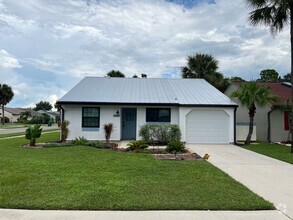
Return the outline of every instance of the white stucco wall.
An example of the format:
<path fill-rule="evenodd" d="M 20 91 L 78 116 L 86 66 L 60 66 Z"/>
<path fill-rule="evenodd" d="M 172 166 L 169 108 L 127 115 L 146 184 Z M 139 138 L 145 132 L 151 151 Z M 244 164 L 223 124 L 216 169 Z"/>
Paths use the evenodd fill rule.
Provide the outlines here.
<path fill-rule="evenodd" d="M 283 141 L 290 140 L 290 136 L 289 135 L 289 140 L 288 138 L 289 130 L 285 130 L 284 127 L 284 112 L 280 110 L 274 110 L 271 114 L 271 141 L 274 142 L 278 142 Z"/>
<path fill-rule="evenodd" d="M 229 139 L 230 143 L 233 143 L 234 141 L 234 108 L 216 107 L 218 108 L 204 108 L 186 107 L 180 107 L 179 110 L 179 125 L 181 129 L 182 135 L 182 141 L 186 141 L 186 115 L 191 111 L 195 109 L 199 109 L 204 111 L 207 110 L 223 110 L 228 114 L 230 119 L 229 123 L 230 127 L 229 132 Z"/>
<path fill-rule="evenodd" d="M 140 106 L 142 107 L 137 107 L 137 127 L 136 131 L 137 131 L 136 139 L 140 139 L 139 134 L 140 127 L 145 124 L 146 124 L 146 108 L 157 108 L 153 106 Z M 179 124 L 179 108 L 177 107 L 160 106 L 159 108 L 170 108 L 171 110 L 171 120 L 170 124 Z"/>
<path fill-rule="evenodd" d="M 64 105 L 63 107 L 65 111 L 65 115 L 64 119 L 70 122 L 69 127 L 69 133 L 68 140 L 72 140 L 76 138 L 76 137 L 80 137 L 82 136 L 88 139 L 89 140 L 105 140 L 104 130 L 103 129 L 103 125 L 107 123 L 113 123 L 114 127 L 114 128 L 113 132 L 111 136 L 111 140 L 120 140 L 120 118 L 122 117 L 116 117 L 112 116 L 116 113 L 117 110 L 121 111 L 118 107 L 112 106 L 92 106 L 94 105 L 88 106 L 68 105 Z M 97 131 L 93 129 L 90 131 L 92 129 L 88 128 L 82 128 L 82 107 L 100 107 L 100 127 Z"/>
<path fill-rule="evenodd" d="M 140 139 L 139 134 L 139 130 L 142 125 L 146 123 L 146 108 L 151 106 L 140 106 L 136 107 L 128 106 L 88 106 L 68 105 L 64 105 L 63 107 L 65 111 L 65 117 L 64 119 L 70 122 L 69 127 L 69 133 L 68 140 L 76 139 L 74 138 L 79 137 L 84 137 L 90 140 L 105 140 L 103 125 L 109 123 L 113 123 L 114 127 L 113 132 L 111 136 L 111 140 L 121 140 L 121 112 L 122 108 L 137 108 L 136 139 Z M 82 128 L 82 107 L 100 107 L 100 127 L 98 130 L 94 129 L 86 129 Z M 160 106 L 160 108 L 171 108 L 171 124 L 178 124 L 178 118 L 179 112 L 178 107 L 168 107 Z M 118 109 L 120 113 L 120 117 L 114 117 Z"/>

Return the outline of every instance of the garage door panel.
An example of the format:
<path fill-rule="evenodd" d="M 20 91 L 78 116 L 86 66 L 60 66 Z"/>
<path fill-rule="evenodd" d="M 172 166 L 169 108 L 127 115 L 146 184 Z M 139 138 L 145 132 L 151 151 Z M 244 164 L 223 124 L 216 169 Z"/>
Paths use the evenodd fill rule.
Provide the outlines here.
<path fill-rule="evenodd" d="M 186 117 L 186 142 L 189 143 L 220 143 L 218 144 L 225 143 L 229 143 L 229 115 L 223 110 L 192 110 Z"/>

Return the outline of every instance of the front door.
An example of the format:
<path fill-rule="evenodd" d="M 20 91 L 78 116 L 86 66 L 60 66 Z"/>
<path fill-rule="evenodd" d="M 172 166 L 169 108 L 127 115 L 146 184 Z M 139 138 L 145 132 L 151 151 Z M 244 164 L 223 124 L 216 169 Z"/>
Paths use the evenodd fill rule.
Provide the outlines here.
<path fill-rule="evenodd" d="M 137 109 L 135 108 L 122 108 L 122 138 L 123 140 L 127 140 L 136 139 L 136 119 Z"/>

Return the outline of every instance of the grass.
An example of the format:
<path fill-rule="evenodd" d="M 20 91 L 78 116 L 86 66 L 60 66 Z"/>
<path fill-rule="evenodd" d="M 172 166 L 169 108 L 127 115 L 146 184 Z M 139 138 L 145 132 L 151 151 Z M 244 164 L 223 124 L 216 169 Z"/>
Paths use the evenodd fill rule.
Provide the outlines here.
<path fill-rule="evenodd" d="M 148 154 L 128 153 L 116 152 L 81 146 L 32 149 L 21 148 L 20 145 L 29 142 L 23 138 L 0 140 L 0 208 L 50 209 L 109 210 L 251 210 L 274 209 L 273 205 L 257 195 L 206 161 L 169 161 L 157 160 Z M 51 133 L 43 135 L 36 142 L 54 140 L 58 139 L 58 134 Z"/>
<path fill-rule="evenodd" d="M 24 132 L 15 132 L 17 133 L 2 134 L 0 134 L 0 138 L 11 137 L 24 135 L 26 133 Z M 49 129 L 42 131 L 44 132 L 59 131 L 60 129 L 61 128 L 56 128 L 54 129 Z"/>
<path fill-rule="evenodd" d="M 293 155 L 291 152 L 291 147 L 279 145 L 271 143 L 265 142 L 259 142 L 259 144 L 244 145 L 240 147 L 242 147 L 249 150 L 268 156 L 285 162 L 293 164 Z"/>

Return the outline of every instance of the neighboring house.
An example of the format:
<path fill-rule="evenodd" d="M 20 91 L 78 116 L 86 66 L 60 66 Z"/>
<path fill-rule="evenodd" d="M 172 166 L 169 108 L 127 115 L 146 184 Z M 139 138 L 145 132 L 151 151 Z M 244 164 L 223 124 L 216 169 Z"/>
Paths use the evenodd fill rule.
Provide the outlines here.
<path fill-rule="evenodd" d="M 27 112 L 27 111 L 31 113 L 32 117 L 28 118 L 30 119 L 35 116 L 42 116 L 42 114 L 35 111 L 31 109 L 23 108 L 14 108 L 4 107 L 4 113 L 5 117 L 9 118 L 9 122 L 18 122 L 18 120 L 22 113 Z M 0 114 L 2 117 L 2 111 Z"/>
<path fill-rule="evenodd" d="M 178 124 L 182 133 L 182 141 L 189 143 L 223 144 L 234 143 L 235 131 L 235 112 L 238 105 L 203 79 L 190 79 L 126 78 L 86 77 L 60 99 L 56 103 L 61 105 L 62 119 L 69 121 L 69 140 L 82 136 L 90 140 L 105 140 L 103 124 L 113 123 L 114 129 L 111 140 L 124 140 L 139 139 L 139 130 L 142 125 L 147 124 Z"/>
<path fill-rule="evenodd" d="M 36 112 L 43 114 L 44 113 L 48 115 L 52 118 L 53 118 L 55 122 L 60 120 L 60 113 L 58 112 L 49 111 L 43 110 L 39 110 Z"/>
<path fill-rule="evenodd" d="M 271 92 L 275 95 L 279 96 L 279 103 L 271 103 L 270 105 L 261 108 L 256 106 L 256 112 L 255 119 L 254 132 L 252 138 L 253 141 L 258 140 L 273 142 L 285 141 L 289 139 L 289 122 L 288 111 L 284 111 L 284 105 L 289 102 L 291 104 L 291 84 L 286 82 L 282 83 L 278 82 L 258 82 L 258 85 L 267 86 L 271 88 Z M 236 140 L 245 140 L 248 133 L 249 118 L 248 111 L 247 107 L 242 106 L 236 98 L 233 98 L 234 101 L 238 103 L 239 107 L 237 111 L 236 117 L 237 131 Z M 225 93 L 227 96 L 231 96 L 232 92 L 237 90 L 242 82 L 233 82 L 228 88 Z"/>

